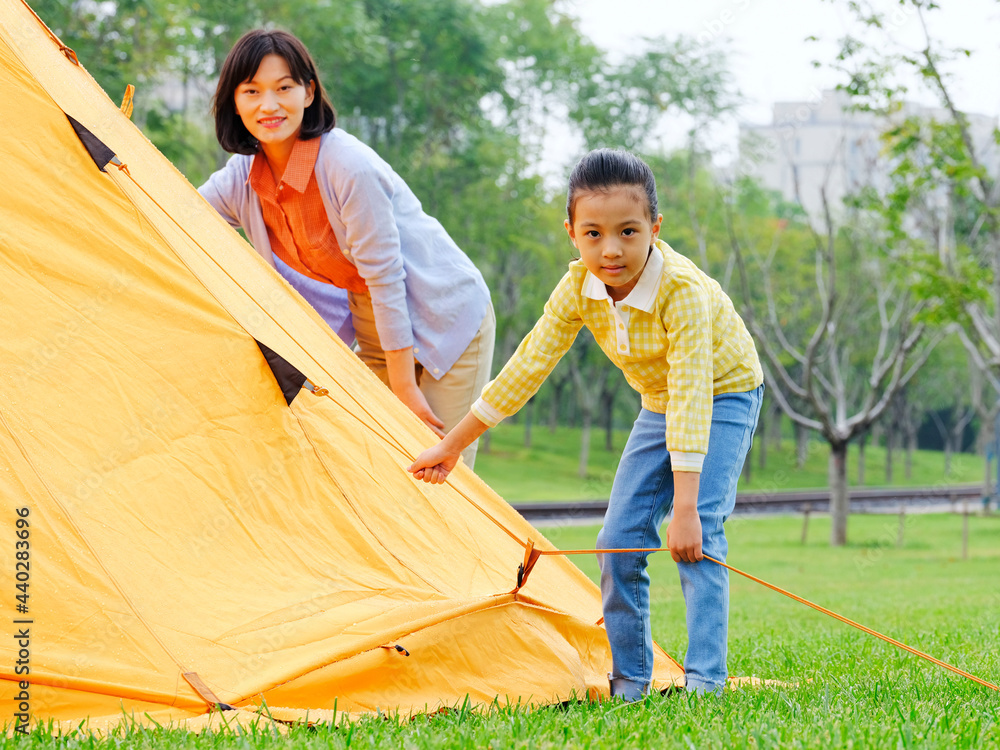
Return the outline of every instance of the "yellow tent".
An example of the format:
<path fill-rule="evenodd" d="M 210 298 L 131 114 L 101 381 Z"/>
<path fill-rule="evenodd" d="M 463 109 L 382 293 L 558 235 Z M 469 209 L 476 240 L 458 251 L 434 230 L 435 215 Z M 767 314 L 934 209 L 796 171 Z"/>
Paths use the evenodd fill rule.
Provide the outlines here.
<path fill-rule="evenodd" d="M 202 716 L 219 704 L 247 708 L 266 703 L 277 718 L 295 719 L 331 709 L 423 711 L 463 700 L 544 703 L 606 693 L 610 660 L 597 588 L 563 557 L 542 557 L 521 590 L 513 590 L 530 540 L 543 549 L 549 543 L 470 472 L 462 468 L 445 487 L 416 483 L 403 469 L 433 437 L 366 369 L 309 307 L 232 231 L 146 139 L 21 0 L 0 0 L 0 127 L 4 135 L 4 176 L 0 184 L 0 378 L 0 483 L 4 522 L 2 607 L 16 636 L 0 639 L 1 715 L 6 722 L 82 719 L 116 721 L 124 713 L 163 722 Z M 676 662 L 657 651 L 656 686 L 665 687 L 683 674 Z M 321 390 L 301 390 L 288 406 L 275 372 L 293 397 L 304 375 Z"/>

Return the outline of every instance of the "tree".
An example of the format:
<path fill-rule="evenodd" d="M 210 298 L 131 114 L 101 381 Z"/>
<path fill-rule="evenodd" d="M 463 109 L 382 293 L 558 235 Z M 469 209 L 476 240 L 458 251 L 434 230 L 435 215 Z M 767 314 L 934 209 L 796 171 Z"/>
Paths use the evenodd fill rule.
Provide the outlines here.
<path fill-rule="evenodd" d="M 685 115 L 693 121 L 693 129 L 733 109 L 736 101 L 725 57 L 721 50 L 690 38 L 682 36 L 672 40 L 658 38 L 645 40 L 646 50 L 627 57 L 617 65 L 604 58 L 593 58 L 599 69 L 592 68 L 580 77 L 570 111 L 571 120 L 579 124 L 588 147 L 609 146 L 641 151 L 666 114 Z"/>
<path fill-rule="evenodd" d="M 887 410 L 886 451 L 885 482 L 890 485 L 893 481 L 894 457 L 896 449 L 903 449 L 905 458 L 904 465 L 904 476 L 908 481 L 912 475 L 912 457 L 917 445 L 918 431 L 926 413 L 919 393 L 908 384 L 898 392 Z"/>
<path fill-rule="evenodd" d="M 941 438 L 944 456 L 944 477 L 950 476 L 953 453 L 963 450 L 966 429 L 977 415 L 975 386 L 972 375 L 975 369 L 975 364 L 964 349 L 958 336 L 950 335 L 943 341 L 911 384 L 911 400 L 916 406 L 919 416 L 914 421 L 913 440 L 919 424 L 928 420 L 935 426 Z"/>
<path fill-rule="evenodd" d="M 152 85 L 159 82 L 176 57 L 177 41 L 186 27 L 184 7 L 166 0 L 118 0 L 112 3 L 84 3 L 73 0 L 37 0 L 31 5 L 54 33 L 76 52 L 77 56 L 112 99 L 121 98 L 127 84 Z"/>
<path fill-rule="evenodd" d="M 578 476 L 582 479 L 587 477 L 593 419 L 599 405 L 601 393 L 614 368 L 596 345 L 593 338 L 588 330 L 582 330 L 566 358 L 575 389 L 582 422 Z"/>
<path fill-rule="evenodd" d="M 774 291 L 773 254 L 767 256 L 751 251 L 748 256 L 754 263 L 754 276 L 766 291 L 766 313 L 760 316 L 754 308 L 747 251 L 739 237 L 731 209 L 728 220 L 731 246 L 735 256 L 744 295 L 744 318 L 762 350 L 765 377 L 782 410 L 793 422 L 819 432 L 830 446 L 829 475 L 832 520 L 831 545 L 846 544 L 849 509 L 846 464 L 848 442 L 865 434 L 919 369 L 935 345 L 936 337 L 922 343 L 927 325 L 918 318 L 925 304 L 913 297 L 904 284 L 895 260 L 882 252 L 878 226 L 855 207 L 842 226 L 836 222 L 823 190 L 824 217 L 818 226 L 807 216 L 803 228 L 811 238 L 814 253 L 816 304 L 806 308 L 812 320 L 808 335 L 790 335 L 781 321 Z"/>
<path fill-rule="evenodd" d="M 611 368 L 608 375 L 603 384 L 599 396 L 601 417 L 605 431 L 605 452 L 615 452 L 614 440 L 615 408 L 623 391 L 635 393 L 628 388 L 621 371 L 616 368 Z M 635 409 L 631 408 L 631 414 L 634 415 Z"/>
<path fill-rule="evenodd" d="M 895 165 L 891 173 L 892 187 L 883 211 L 896 237 L 931 239 L 937 252 L 921 260 L 922 277 L 914 289 L 928 301 L 938 320 L 958 322 L 964 329 L 963 340 L 993 375 L 989 382 L 1000 385 L 996 375 L 1000 373 L 1000 160 L 987 158 L 987 152 L 1000 142 L 1000 129 L 974 119 L 957 109 L 947 68 L 952 59 L 972 56 L 970 50 L 945 48 L 931 33 L 931 21 L 938 4 L 932 0 L 899 0 L 893 13 L 918 20 L 923 33 L 922 46 L 915 51 L 902 46 L 892 32 L 892 18 L 868 2 L 838 0 L 855 16 L 858 31 L 843 39 L 836 66 L 849 76 L 845 88 L 862 108 L 888 113 L 899 111 L 908 87 L 899 79 L 902 73 L 911 73 L 939 101 L 944 116 L 938 119 L 906 118 L 887 134 L 886 145 Z M 914 221 L 920 215 L 933 217 L 931 238 L 926 222 Z"/>
<path fill-rule="evenodd" d="M 990 457 L 1000 462 L 1000 456 L 996 450 L 998 436 L 996 430 L 1000 409 L 1000 380 L 995 372 L 984 359 L 979 348 L 969 341 L 966 333 L 960 326 L 954 326 L 968 353 L 971 366 L 970 371 L 972 404 L 980 421 L 978 440 L 980 450 L 986 457 L 984 479 L 984 494 L 990 496 L 993 478 Z"/>

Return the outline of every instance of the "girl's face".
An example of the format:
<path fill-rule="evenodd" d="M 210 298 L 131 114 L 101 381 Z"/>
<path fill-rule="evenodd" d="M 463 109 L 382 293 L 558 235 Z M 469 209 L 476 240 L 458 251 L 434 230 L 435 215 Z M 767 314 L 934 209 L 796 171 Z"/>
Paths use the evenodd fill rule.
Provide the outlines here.
<path fill-rule="evenodd" d="M 654 224 L 649 219 L 649 207 L 641 187 L 618 186 L 606 191 L 581 192 L 575 198 L 572 225 L 567 218 L 565 225 L 568 233 L 580 253 L 582 261 L 590 272 L 606 285 L 609 296 L 616 301 L 624 299 L 636 285 L 647 260 L 650 247 L 658 235 L 663 215 L 658 215 Z"/>
<path fill-rule="evenodd" d="M 264 57 L 252 78 L 238 86 L 235 93 L 235 104 L 237 112 L 248 131 L 265 148 L 295 140 L 301 129 L 304 113 L 313 101 L 315 83 L 311 80 L 307 86 L 295 80 L 285 59 L 277 54 L 270 54 Z"/>

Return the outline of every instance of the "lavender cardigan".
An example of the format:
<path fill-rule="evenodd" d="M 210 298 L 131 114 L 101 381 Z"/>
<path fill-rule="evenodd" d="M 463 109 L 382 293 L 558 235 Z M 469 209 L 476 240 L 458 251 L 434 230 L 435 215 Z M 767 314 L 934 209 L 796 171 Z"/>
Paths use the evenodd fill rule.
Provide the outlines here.
<path fill-rule="evenodd" d="M 476 334 L 490 304 L 490 294 L 480 272 L 435 219 L 424 213 L 418 199 L 386 162 L 359 140 L 338 128 L 323 135 L 314 171 L 328 218 L 343 253 L 355 265 L 369 287 L 379 337 L 385 351 L 413 347 L 414 357 L 438 380 L 452 367 Z M 271 249 L 259 199 L 248 182 L 253 156 L 234 155 L 221 170 L 214 173 L 198 190 L 233 227 L 241 227 L 256 249 L 266 255 Z M 350 344 L 354 336 L 345 290 L 301 275 L 274 256 L 278 272 L 312 304 L 334 330 Z"/>

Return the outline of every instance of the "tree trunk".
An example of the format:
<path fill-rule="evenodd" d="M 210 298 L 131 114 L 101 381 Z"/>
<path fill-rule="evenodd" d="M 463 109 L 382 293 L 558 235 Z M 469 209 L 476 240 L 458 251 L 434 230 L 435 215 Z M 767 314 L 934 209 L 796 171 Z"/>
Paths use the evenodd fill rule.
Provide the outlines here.
<path fill-rule="evenodd" d="M 992 488 L 994 483 L 993 464 L 990 457 L 1000 462 L 1000 456 L 996 455 L 996 445 L 995 422 L 997 418 L 996 405 L 982 416 L 982 422 L 980 433 L 984 435 L 982 439 L 983 447 L 983 454 L 986 458 L 985 462 L 984 493 L 987 497 L 992 496 Z"/>
<path fill-rule="evenodd" d="M 771 410 L 769 408 L 764 411 L 761 421 L 759 440 L 755 441 L 754 447 L 757 448 L 759 467 L 762 471 L 766 469 L 767 444 L 772 428 Z M 745 469 L 745 478 L 748 483 L 751 479 L 750 474 L 751 470 L 748 465 Z"/>
<path fill-rule="evenodd" d="M 591 428 L 592 417 L 591 416 L 591 409 L 585 407 L 582 411 L 582 420 L 583 424 L 581 434 L 580 457 L 578 471 L 578 477 L 582 479 L 586 479 L 589 459 Z"/>
<path fill-rule="evenodd" d="M 895 440 L 895 431 L 887 428 L 885 441 L 886 448 L 885 481 L 887 485 L 891 485 L 893 481 L 893 452 Z"/>
<path fill-rule="evenodd" d="M 991 454 L 987 453 L 985 462 L 985 472 L 983 485 L 984 487 L 984 497 L 992 497 L 992 484 L 993 480 L 992 473 L 992 465 Z"/>
<path fill-rule="evenodd" d="M 562 393 L 568 381 L 564 379 L 551 379 L 552 387 L 552 401 L 550 402 L 549 429 L 550 433 L 555 433 L 559 422 L 560 403 L 562 399 Z"/>
<path fill-rule="evenodd" d="M 809 430 L 803 425 L 796 423 L 795 427 L 796 441 L 796 468 L 801 471 L 804 467 L 808 456 L 808 450 Z"/>
<path fill-rule="evenodd" d="M 773 413 L 771 420 L 770 430 L 771 444 L 773 448 L 780 451 L 782 446 L 782 429 L 783 413 L 779 405 L 775 402 Z"/>
<path fill-rule="evenodd" d="M 951 470 L 953 447 L 952 439 L 949 437 L 944 440 L 944 475 L 946 478 L 951 476 Z"/>
<path fill-rule="evenodd" d="M 974 408 L 970 407 L 963 410 L 958 417 L 956 422 L 952 430 L 952 435 L 951 448 L 954 453 L 961 453 L 964 451 L 966 444 L 965 436 L 966 428 L 975 416 L 975 412 Z M 946 456 L 946 475 L 951 477 L 951 456 Z"/>
<path fill-rule="evenodd" d="M 847 477 L 847 443 L 842 443 L 831 444 L 828 479 L 830 490 L 831 533 L 831 546 L 845 546 L 847 539 L 847 524 L 850 507 Z"/>
<path fill-rule="evenodd" d="M 604 423 L 605 433 L 605 450 L 609 452 L 614 452 L 613 420 L 614 404 L 616 392 L 615 388 L 606 388 L 601 395 L 601 405 Z M 607 381 L 611 382 L 610 377 Z"/>
<path fill-rule="evenodd" d="M 859 448 L 858 455 L 858 477 L 857 482 L 858 486 L 865 486 L 865 451 L 868 438 L 867 433 L 859 439 L 858 444 Z"/>
<path fill-rule="evenodd" d="M 582 369 L 582 355 L 580 360 L 570 360 L 570 367 L 571 376 L 575 389 L 577 398 L 571 400 L 581 418 L 582 426 L 581 433 L 580 456 L 578 471 L 578 477 L 582 479 L 587 478 L 592 425 L 595 413 L 599 409 L 600 397 L 606 383 L 610 368 L 606 367 L 601 370 L 595 370 L 594 366 Z"/>

